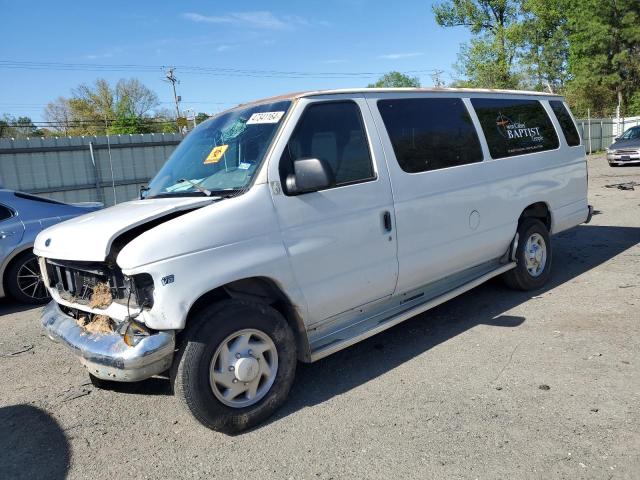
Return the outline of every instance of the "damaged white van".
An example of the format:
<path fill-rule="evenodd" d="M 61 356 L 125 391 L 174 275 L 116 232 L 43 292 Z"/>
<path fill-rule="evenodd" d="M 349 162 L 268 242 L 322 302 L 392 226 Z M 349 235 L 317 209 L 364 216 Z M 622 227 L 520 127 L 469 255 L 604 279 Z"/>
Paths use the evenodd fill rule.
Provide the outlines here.
<path fill-rule="evenodd" d="M 527 290 L 541 288 L 549 278 L 552 260 L 551 235 L 590 220 L 592 208 L 587 204 L 587 170 L 585 152 L 572 117 L 562 97 L 532 92 L 441 89 L 362 89 L 310 92 L 263 100 L 230 109 L 197 126 L 182 142 L 138 199 L 80 217 L 48 229 L 37 237 L 34 249 L 53 300 L 44 310 L 41 322 L 51 338 L 65 344 L 87 369 L 94 383 L 137 381 L 169 371 L 176 393 L 200 422 L 218 431 L 235 432 L 254 426 L 269 416 L 284 402 L 293 381 L 297 361 L 312 362 L 351 345 L 460 294 L 499 274 L 510 287 Z"/>

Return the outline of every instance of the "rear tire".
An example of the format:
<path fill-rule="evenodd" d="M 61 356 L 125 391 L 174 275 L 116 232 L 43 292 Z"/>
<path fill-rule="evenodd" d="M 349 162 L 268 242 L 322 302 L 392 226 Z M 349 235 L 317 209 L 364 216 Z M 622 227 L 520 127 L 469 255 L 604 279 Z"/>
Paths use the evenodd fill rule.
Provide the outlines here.
<path fill-rule="evenodd" d="M 41 305 L 49 302 L 51 298 L 42 277 L 36 256 L 29 252 L 24 252 L 16 257 L 7 271 L 6 282 L 9 293 L 16 300 L 22 303 L 37 305 Z"/>
<path fill-rule="evenodd" d="M 287 322 L 282 315 L 270 306 L 238 300 L 225 300 L 202 309 L 190 319 L 183 344 L 177 356 L 173 373 L 174 391 L 177 396 L 200 423 L 211 429 L 226 433 L 237 433 L 257 425 L 269 417 L 284 403 L 294 379 L 297 359 L 295 338 Z"/>
<path fill-rule="evenodd" d="M 541 221 L 534 218 L 526 218 L 521 221 L 518 230 L 519 238 L 515 256 L 516 260 L 516 267 L 503 274 L 503 279 L 507 286 L 514 289 L 526 291 L 540 288 L 549 280 L 552 260 L 552 252 L 549 233 L 546 227 Z"/>

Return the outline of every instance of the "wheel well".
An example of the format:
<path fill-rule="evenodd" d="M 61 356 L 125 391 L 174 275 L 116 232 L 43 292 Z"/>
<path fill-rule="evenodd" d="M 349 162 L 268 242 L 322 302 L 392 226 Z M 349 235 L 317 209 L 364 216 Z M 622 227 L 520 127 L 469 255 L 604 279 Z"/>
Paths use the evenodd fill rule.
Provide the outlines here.
<path fill-rule="evenodd" d="M 528 218 L 535 218 L 541 221 L 546 227 L 549 232 L 551 233 L 552 223 L 551 213 L 546 203 L 542 202 L 537 202 L 526 207 L 523 212 L 522 212 L 518 221 L 520 223 L 523 219 Z"/>
<path fill-rule="evenodd" d="M 17 261 L 25 255 L 31 253 L 30 249 L 33 247 L 28 247 L 14 254 L 7 264 L 2 272 L 2 280 L 1 278 L 4 294 L 8 295 L 7 275 L 10 270 L 15 263 Z"/>
<path fill-rule="evenodd" d="M 281 288 L 271 279 L 264 277 L 253 277 L 235 281 L 209 291 L 198 298 L 189 311 L 187 322 L 192 315 L 208 305 L 226 299 L 242 299 L 268 305 L 275 309 L 284 316 L 296 337 L 298 356 L 301 361 L 308 361 L 310 357 L 309 347 L 302 317 Z"/>

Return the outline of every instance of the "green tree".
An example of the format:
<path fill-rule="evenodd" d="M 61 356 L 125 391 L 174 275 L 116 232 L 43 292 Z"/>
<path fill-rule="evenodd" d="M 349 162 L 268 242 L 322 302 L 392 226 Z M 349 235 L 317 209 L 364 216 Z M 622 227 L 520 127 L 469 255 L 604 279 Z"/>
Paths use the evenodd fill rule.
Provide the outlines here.
<path fill-rule="evenodd" d="M 640 90 L 637 90 L 631 97 L 627 111 L 629 116 L 640 116 Z"/>
<path fill-rule="evenodd" d="M 135 79 L 122 79 L 112 86 L 104 79 L 98 79 L 92 84 L 82 84 L 72 90 L 71 98 L 60 97 L 47 105 L 44 114 L 48 121 L 52 122 L 56 130 L 66 135 L 101 135 L 107 133 L 146 133 L 152 130 L 153 125 L 150 121 L 153 109 L 158 106 L 159 102 L 156 94 L 134 78 Z"/>
<path fill-rule="evenodd" d="M 418 77 L 414 77 L 408 76 L 397 71 L 392 71 L 384 75 L 374 83 L 368 85 L 368 88 L 393 88 L 412 87 L 416 88 L 421 86 Z"/>
<path fill-rule="evenodd" d="M 17 138 L 21 139 L 31 137 L 38 137 L 43 136 L 45 132 L 37 127 L 29 117 L 24 116 L 20 117 L 16 117 L 6 114 L 4 114 L 0 120 L 0 137 L 4 137 Z"/>
<path fill-rule="evenodd" d="M 572 77 L 571 81 L 567 87 L 567 96 L 578 115 L 585 115 L 589 108 L 593 116 L 614 115 L 616 104 L 621 106 L 621 114 L 625 115 L 633 95 L 640 89 L 640 2 L 636 0 L 601 1 L 597 0 L 571 0 L 567 11 L 569 35 L 569 71 Z"/>
<path fill-rule="evenodd" d="M 522 5 L 523 18 L 520 24 L 520 37 L 522 41 L 522 47 L 520 55 L 521 68 L 524 75 L 527 87 L 537 90 L 549 90 L 561 93 L 568 79 L 568 60 L 569 50 L 567 17 L 568 5 L 568 0 L 523 0 Z"/>
<path fill-rule="evenodd" d="M 470 42 L 462 47 L 456 68 L 465 78 L 462 83 L 466 86 L 490 88 L 517 88 L 520 78 L 514 64 L 518 50 L 522 43 L 522 31 L 520 23 L 520 2 L 516 0 L 445 0 L 432 6 L 436 21 L 442 27 L 467 27 L 474 36 Z"/>
<path fill-rule="evenodd" d="M 202 112 L 199 112 L 196 116 L 195 118 L 196 124 L 199 124 L 206 120 L 210 118 L 211 117 L 207 114 Z"/>

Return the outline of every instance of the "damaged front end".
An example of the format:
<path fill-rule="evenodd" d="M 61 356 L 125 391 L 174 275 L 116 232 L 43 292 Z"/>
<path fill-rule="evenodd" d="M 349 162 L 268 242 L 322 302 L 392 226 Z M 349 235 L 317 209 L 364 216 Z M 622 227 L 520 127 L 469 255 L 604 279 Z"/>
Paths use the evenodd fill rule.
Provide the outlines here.
<path fill-rule="evenodd" d="M 175 345 L 174 331 L 154 331 L 135 320 L 141 312 L 153 306 L 153 280 L 149 275 L 143 274 L 130 277 L 124 276 L 115 262 L 75 262 L 41 258 L 41 269 L 54 299 L 45 309 L 42 316 L 42 323 L 51 339 L 62 342 L 73 350 L 91 374 L 102 379 L 128 382 L 139 381 L 167 370 L 172 362 Z"/>
<path fill-rule="evenodd" d="M 51 339 L 62 343 L 72 350 L 91 374 L 101 379 L 128 382 L 140 381 L 165 371 L 171 366 L 175 347 L 175 336 L 173 331 L 160 331 L 141 336 L 135 345 L 131 346 L 125 342 L 125 336 L 117 332 L 105 332 L 93 333 L 79 323 L 79 318 L 74 318 L 71 312 L 66 312 L 53 300 L 46 306 L 42 315 L 42 323 Z"/>

